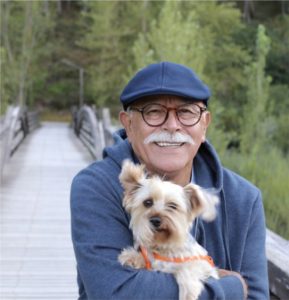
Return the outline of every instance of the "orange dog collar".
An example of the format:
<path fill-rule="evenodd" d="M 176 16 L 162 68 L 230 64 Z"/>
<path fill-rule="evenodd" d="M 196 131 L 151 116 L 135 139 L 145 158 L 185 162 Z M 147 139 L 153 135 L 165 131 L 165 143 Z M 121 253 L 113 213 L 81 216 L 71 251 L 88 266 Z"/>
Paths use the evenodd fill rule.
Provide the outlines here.
<path fill-rule="evenodd" d="M 207 255 L 195 256 L 191 256 L 182 258 L 178 257 L 168 257 L 162 256 L 158 254 L 153 252 L 152 255 L 155 260 L 157 260 L 166 262 L 179 263 L 183 263 L 198 260 L 204 260 L 208 262 L 213 268 L 214 266 L 213 258 Z M 145 261 L 145 266 L 147 270 L 151 270 L 152 268 L 147 249 L 141 246 L 140 245 L 140 250 L 143 257 Z"/>

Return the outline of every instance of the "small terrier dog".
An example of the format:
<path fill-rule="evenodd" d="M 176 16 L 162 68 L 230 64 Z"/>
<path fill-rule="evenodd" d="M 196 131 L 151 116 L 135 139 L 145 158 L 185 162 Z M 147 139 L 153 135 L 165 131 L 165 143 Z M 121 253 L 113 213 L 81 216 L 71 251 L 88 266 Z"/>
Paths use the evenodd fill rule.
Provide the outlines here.
<path fill-rule="evenodd" d="M 184 300 L 197 299 L 203 288 L 204 281 L 210 277 L 218 278 L 218 274 L 211 258 L 207 255 L 207 251 L 197 243 L 190 233 L 194 219 L 199 216 L 208 221 L 214 220 L 216 213 L 217 197 L 201 189 L 198 185 L 190 184 L 184 187 L 162 180 L 159 176 L 148 177 L 144 171 L 144 165 L 136 165 L 126 159 L 123 165 L 119 179 L 124 188 L 124 194 L 123 205 L 126 211 L 131 214 L 130 227 L 133 233 L 134 241 L 134 247 L 130 247 L 123 250 L 118 258 L 121 264 L 135 268 L 143 268 L 156 270 L 174 274 L 179 287 L 179 299 Z"/>

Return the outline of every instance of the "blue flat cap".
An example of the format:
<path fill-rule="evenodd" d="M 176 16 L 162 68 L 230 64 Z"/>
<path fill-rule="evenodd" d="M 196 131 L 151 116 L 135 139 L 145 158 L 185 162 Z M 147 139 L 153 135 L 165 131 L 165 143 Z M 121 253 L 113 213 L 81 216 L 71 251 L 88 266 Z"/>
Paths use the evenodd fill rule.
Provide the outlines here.
<path fill-rule="evenodd" d="M 121 94 L 120 99 L 125 110 L 133 101 L 146 96 L 163 94 L 179 96 L 190 101 L 204 101 L 206 105 L 211 94 L 209 89 L 197 76 L 194 71 L 187 67 L 186 66 L 170 62 L 159 62 L 161 63 L 152 64 L 140 70 L 128 83 Z"/>

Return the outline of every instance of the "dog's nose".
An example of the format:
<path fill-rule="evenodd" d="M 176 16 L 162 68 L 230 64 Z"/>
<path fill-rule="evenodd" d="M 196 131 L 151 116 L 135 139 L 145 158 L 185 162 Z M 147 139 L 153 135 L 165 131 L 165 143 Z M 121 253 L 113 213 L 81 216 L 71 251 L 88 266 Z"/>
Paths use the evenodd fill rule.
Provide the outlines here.
<path fill-rule="evenodd" d="M 149 219 L 151 220 L 150 221 L 152 225 L 156 228 L 160 227 L 161 223 L 161 218 L 159 217 L 153 217 Z"/>

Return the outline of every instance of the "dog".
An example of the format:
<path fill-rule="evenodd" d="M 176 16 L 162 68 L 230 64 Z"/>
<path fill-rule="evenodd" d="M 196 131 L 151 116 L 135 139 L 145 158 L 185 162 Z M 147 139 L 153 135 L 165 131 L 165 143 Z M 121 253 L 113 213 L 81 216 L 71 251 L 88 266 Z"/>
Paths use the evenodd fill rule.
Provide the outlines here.
<path fill-rule="evenodd" d="M 218 272 L 206 250 L 197 243 L 190 233 L 194 219 L 200 217 L 210 222 L 216 215 L 216 206 L 219 200 L 216 196 L 205 191 L 197 185 L 191 183 L 183 187 L 168 181 L 164 181 L 156 175 L 150 177 L 146 174 L 144 165 L 136 165 L 126 159 L 123 164 L 119 178 L 124 190 L 123 206 L 131 216 L 130 225 L 134 239 L 134 247 L 124 248 L 117 259 L 123 265 L 139 269 L 145 268 L 174 274 L 179 287 L 179 300 L 190 300 L 197 299 L 203 289 L 204 283 L 209 277 L 218 278 Z"/>

